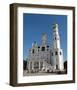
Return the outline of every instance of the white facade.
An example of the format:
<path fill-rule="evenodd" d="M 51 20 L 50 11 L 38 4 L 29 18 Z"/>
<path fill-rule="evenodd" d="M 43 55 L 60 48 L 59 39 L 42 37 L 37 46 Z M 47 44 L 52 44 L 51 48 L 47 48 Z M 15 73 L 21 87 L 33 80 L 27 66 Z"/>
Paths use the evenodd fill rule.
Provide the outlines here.
<path fill-rule="evenodd" d="M 61 48 L 60 47 L 60 37 L 58 31 L 58 24 L 54 24 L 53 27 L 53 37 L 52 46 L 47 45 L 47 36 L 44 32 L 42 36 L 42 41 L 40 46 L 39 47 L 35 41 L 32 45 L 32 47 L 29 51 L 29 55 L 27 63 L 27 67 L 29 72 L 32 72 L 30 71 L 35 72 L 41 72 L 51 70 L 49 71 L 62 70 L 64 69 L 63 62 L 63 52 Z"/>

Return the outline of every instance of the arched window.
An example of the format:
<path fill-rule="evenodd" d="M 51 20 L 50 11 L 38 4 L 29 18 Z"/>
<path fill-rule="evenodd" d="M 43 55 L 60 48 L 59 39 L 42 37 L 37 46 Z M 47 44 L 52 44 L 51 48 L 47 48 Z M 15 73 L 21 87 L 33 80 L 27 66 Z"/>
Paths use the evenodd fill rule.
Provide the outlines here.
<path fill-rule="evenodd" d="M 37 47 L 40 48 L 40 46 Z"/>
<path fill-rule="evenodd" d="M 56 50 L 55 55 L 58 55 L 58 52 Z"/>
<path fill-rule="evenodd" d="M 49 51 L 49 49 L 46 50 Z"/>
<path fill-rule="evenodd" d="M 49 46 L 46 47 L 49 48 Z"/>
<path fill-rule="evenodd" d="M 52 55 L 53 57 L 53 52 Z"/>
<path fill-rule="evenodd" d="M 34 53 L 34 49 L 33 48 L 32 53 Z"/>
<path fill-rule="evenodd" d="M 42 51 L 45 51 L 45 47 L 42 47 Z"/>
<path fill-rule="evenodd" d="M 58 69 L 58 65 L 56 65 L 56 69 Z"/>
<path fill-rule="evenodd" d="M 61 56 L 61 51 L 60 54 Z"/>

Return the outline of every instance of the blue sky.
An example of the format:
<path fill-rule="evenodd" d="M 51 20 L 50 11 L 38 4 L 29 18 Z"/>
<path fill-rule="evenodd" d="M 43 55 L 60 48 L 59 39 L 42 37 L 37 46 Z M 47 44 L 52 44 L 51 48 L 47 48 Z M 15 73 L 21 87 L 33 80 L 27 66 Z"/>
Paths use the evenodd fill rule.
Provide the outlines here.
<path fill-rule="evenodd" d="M 39 46 L 41 43 L 41 39 L 42 33 L 46 33 L 47 34 L 48 42 L 48 43 L 52 43 L 52 33 L 53 31 L 52 26 L 54 23 L 58 23 L 59 25 L 59 33 L 60 37 L 61 41 L 60 39 L 61 43 L 61 47 L 63 50 L 64 55 L 64 59 L 67 60 L 67 16 L 65 15 L 50 15 L 36 14 L 28 14 L 24 13 L 23 16 L 23 59 L 26 59 L 27 55 L 28 57 L 28 52 L 29 48 L 31 48 L 33 42 L 36 41 L 38 44 Z"/>

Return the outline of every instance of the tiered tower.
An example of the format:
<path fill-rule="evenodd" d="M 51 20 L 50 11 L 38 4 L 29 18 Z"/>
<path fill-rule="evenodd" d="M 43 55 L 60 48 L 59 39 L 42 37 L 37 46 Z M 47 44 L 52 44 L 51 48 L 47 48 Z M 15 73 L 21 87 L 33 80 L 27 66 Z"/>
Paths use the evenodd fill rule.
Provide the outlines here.
<path fill-rule="evenodd" d="M 53 39 L 51 53 L 51 62 L 52 66 L 55 66 L 54 69 L 59 70 L 63 70 L 64 69 L 63 62 L 63 52 L 60 46 L 60 37 L 58 31 L 58 24 L 54 24 L 53 27 Z"/>

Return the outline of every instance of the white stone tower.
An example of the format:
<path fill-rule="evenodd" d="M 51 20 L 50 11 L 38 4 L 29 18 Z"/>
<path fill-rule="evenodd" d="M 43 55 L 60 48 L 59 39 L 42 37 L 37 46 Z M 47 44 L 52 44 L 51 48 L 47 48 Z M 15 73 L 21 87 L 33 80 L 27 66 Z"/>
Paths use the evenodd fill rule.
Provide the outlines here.
<path fill-rule="evenodd" d="M 53 67 L 54 65 L 54 69 L 59 70 L 63 70 L 64 69 L 63 60 L 63 52 L 61 48 L 60 47 L 60 37 L 58 31 L 58 24 L 54 24 L 53 27 L 53 39 L 51 53 L 51 63 Z"/>

